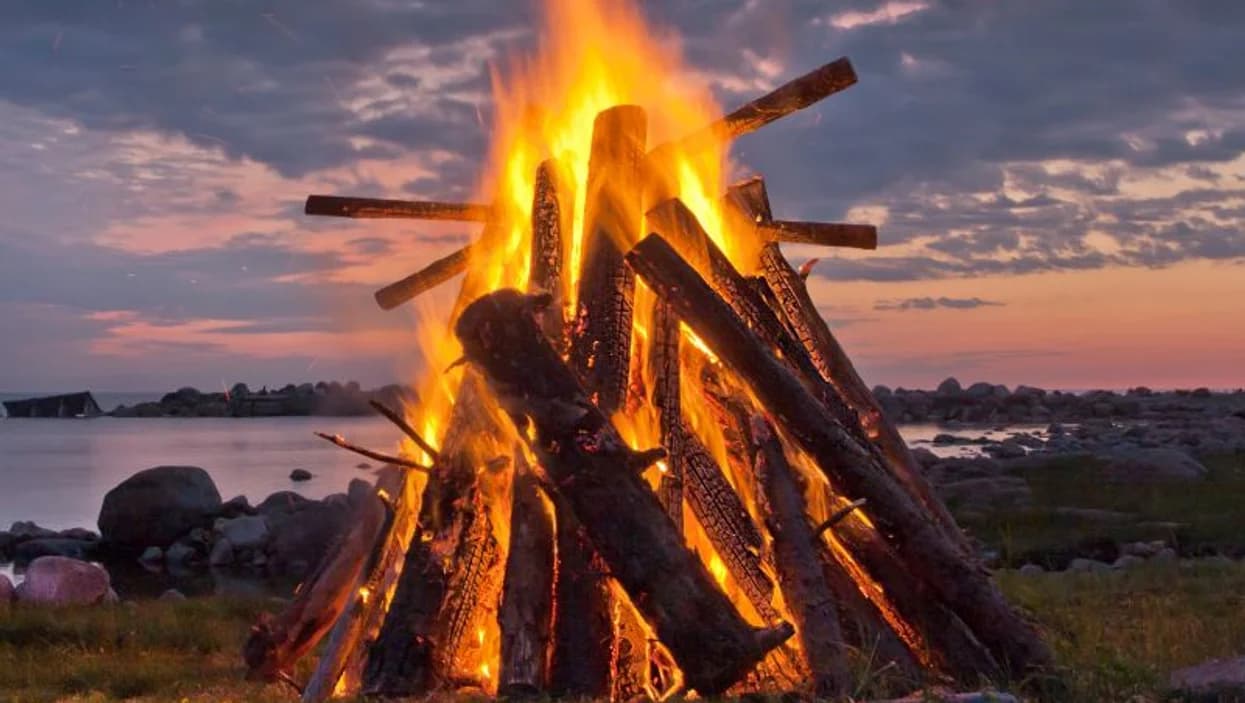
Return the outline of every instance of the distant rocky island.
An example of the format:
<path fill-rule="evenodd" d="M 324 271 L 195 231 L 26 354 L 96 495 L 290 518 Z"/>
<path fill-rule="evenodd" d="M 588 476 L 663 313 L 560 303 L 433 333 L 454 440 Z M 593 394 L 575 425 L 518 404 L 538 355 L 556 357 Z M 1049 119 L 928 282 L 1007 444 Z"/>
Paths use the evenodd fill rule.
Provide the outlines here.
<path fill-rule="evenodd" d="M 321 381 L 317 383 L 290 384 L 278 389 L 261 388 L 257 391 L 240 382 L 225 392 L 203 392 L 192 387 L 185 387 L 166 394 L 158 401 L 119 406 L 108 414 L 115 417 L 136 418 L 180 417 L 265 417 L 288 416 L 358 416 L 374 414 L 369 402 L 378 401 L 393 408 L 415 401 L 416 395 L 410 387 L 394 384 L 366 391 L 356 382 Z"/>

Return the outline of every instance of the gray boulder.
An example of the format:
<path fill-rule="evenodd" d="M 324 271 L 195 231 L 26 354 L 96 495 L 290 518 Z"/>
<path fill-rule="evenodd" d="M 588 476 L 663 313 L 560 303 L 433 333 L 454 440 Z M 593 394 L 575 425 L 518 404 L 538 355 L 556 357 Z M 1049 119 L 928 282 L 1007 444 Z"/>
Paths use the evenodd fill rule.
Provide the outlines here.
<path fill-rule="evenodd" d="M 984 382 L 978 382 L 969 386 L 965 391 L 965 395 L 971 399 L 976 400 L 983 400 L 994 396 L 994 385 Z"/>
<path fill-rule="evenodd" d="M 152 546 L 144 550 L 137 560 L 142 564 L 158 566 L 164 559 L 164 552 L 160 547 Z"/>
<path fill-rule="evenodd" d="M 953 377 L 949 377 L 938 385 L 936 391 L 939 395 L 950 396 L 957 396 L 961 394 L 963 390 L 958 380 Z"/>
<path fill-rule="evenodd" d="M 230 564 L 234 562 L 234 545 L 226 537 L 220 537 L 213 545 L 208 560 L 210 566 L 222 566 Z"/>
<path fill-rule="evenodd" d="M 43 556 L 32 561 L 25 572 L 25 579 L 16 589 L 17 600 L 24 603 L 61 606 L 66 605 L 86 605 L 104 602 L 108 597 L 111 590 L 109 573 L 100 566 L 87 562 L 60 556 Z"/>
<path fill-rule="evenodd" d="M 239 549 L 260 549 L 268 542 L 269 534 L 267 522 L 264 516 L 260 515 L 254 516 L 243 516 L 228 520 L 218 519 L 215 525 L 215 532 L 235 547 Z"/>
<path fill-rule="evenodd" d="M 44 556 L 59 556 L 82 560 L 88 560 L 93 556 L 97 543 L 93 541 L 76 539 L 54 538 L 28 540 L 18 545 L 14 552 L 14 561 L 19 564 L 25 564 Z"/>
<path fill-rule="evenodd" d="M 1205 477 L 1207 473 L 1206 467 L 1184 451 L 1170 448 L 1149 448 L 1117 451 L 1107 455 L 1108 462 L 1104 472 L 1110 480 L 1133 482 L 1198 480 Z"/>
<path fill-rule="evenodd" d="M 1196 696 L 1200 700 L 1219 700 L 1228 701 L 1245 699 L 1245 656 L 1231 659 L 1217 659 L 1173 671 L 1170 675 L 1169 685 L 1173 689 L 1187 695 Z"/>
<path fill-rule="evenodd" d="M 103 539 L 115 547 L 137 551 L 151 545 L 166 547 L 191 529 L 210 523 L 212 517 L 218 513 L 222 505 L 220 495 L 209 474 L 201 468 L 185 466 L 161 466 L 139 472 L 124 481 L 105 495 L 98 522 Z"/>
<path fill-rule="evenodd" d="M 197 557 L 197 551 L 193 546 L 183 541 L 179 541 L 169 546 L 165 553 L 165 563 L 173 567 L 186 565 Z"/>
<path fill-rule="evenodd" d="M 274 571 L 300 575 L 319 561 L 331 542 L 347 524 L 351 512 L 348 500 L 331 502 L 307 501 L 292 510 L 267 514 L 270 537 L 266 549 L 269 567 Z"/>
<path fill-rule="evenodd" d="M 293 491 L 278 491 L 265 498 L 257 507 L 258 513 L 267 516 L 275 514 L 293 512 L 302 508 L 313 501 Z"/>

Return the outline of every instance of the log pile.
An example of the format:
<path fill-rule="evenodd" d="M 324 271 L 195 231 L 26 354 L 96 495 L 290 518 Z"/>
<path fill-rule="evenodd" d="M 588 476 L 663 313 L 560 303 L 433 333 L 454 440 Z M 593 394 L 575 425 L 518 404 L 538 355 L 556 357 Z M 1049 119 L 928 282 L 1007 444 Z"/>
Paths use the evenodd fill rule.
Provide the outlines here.
<path fill-rule="evenodd" d="M 1033 626 L 1004 600 L 940 501 L 933 495 L 890 419 L 886 418 L 812 302 L 803 273 L 788 262 L 778 243 L 874 249 L 878 232 L 870 225 L 775 220 L 761 179 L 731 186 L 719 204 L 724 232 L 709 231 L 681 198 L 673 168 L 680 156 L 725 143 L 851 86 L 857 78 L 844 58 L 806 74 L 685 137 L 648 148 L 646 111 L 630 104 L 606 109 L 595 120 L 585 182 L 573 184 L 562 153 L 539 164 L 526 220 L 527 272 L 522 285 L 479 291 L 470 280 L 508 222 L 500 200 L 491 205 L 310 196 L 306 213 L 358 218 L 393 217 L 484 222 L 478 241 L 377 292 L 377 302 L 388 310 L 465 271 L 467 278 L 450 322 L 466 368 L 442 437 L 426 442 L 397 412 L 382 410 L 430 461 L 397 455 L 382 512 L 374 501 L 350 537 L 352 558 L 338 554 L 280 626 L 292 634 L 254 667 L 264 677 L 288 676 L 292 662 L 337 623 L 303 700 L 318 701 L 342 691 L 400 697 L 467 688 L 510 697 L 666 697 L 691 691 L 707 695 L 777 686 L 831 698 L 852 694 L 852 652 L 873 651 L 891 667 L 930 684 L 1017 680 L 1050 670 L 1052 655 Z M 582 188 L 582 223 L 575 215 L 576 188 Z M 333 435 L 326 438 L 355 451 L 367 451 Z"/>

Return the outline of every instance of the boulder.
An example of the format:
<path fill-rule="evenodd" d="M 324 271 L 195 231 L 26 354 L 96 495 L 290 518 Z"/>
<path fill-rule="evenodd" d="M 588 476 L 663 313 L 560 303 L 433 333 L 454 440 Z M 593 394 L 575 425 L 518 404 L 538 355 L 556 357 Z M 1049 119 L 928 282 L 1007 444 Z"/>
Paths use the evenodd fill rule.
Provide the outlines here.
<path fill-rule="evenodd" d="M 1166 547 L 1160 550 L 1150 559 L 1156 563 L 1175 563 L 1178 559 L 1178 555 L 1176 551 L 1170 547 Z"/>
<path fill-rule="evenodd" d="M 214 544 L 210 552 L 208 561 L 210 566 L 223 566 L 233 563 L 234 559 L 234 546 L 228 538 L 220 537 Z"/>
<path fill-rule="evenodd" d="M 170 566 L 179 566 L 186 565 L 197 557 L 197 551 L 193 546 L 184 541 L 178 541 L 168 547 L 165 553 L 165 562 Z"/>
<path fill-rule="evenodd" d="M 25 580 L 15 588 L 18 602 L 48 605 L 86 605 L 104 602 L 108 597 L 111 589 L 109 573 L 98 565 L 75 559 L 58 556 L 43 556 L 32 561 L 25 572 Z"/>
<path fill-rule="evenodd" d="M 168 589 L 159 596 L 159 600 L 164 601 L 182 601 L 187 600 L 187 597 L 181 592 L 175 589 Z"/>
<path fill-rule="evenodd" d="M 1013 438 L 1008 438 L 1002 442 L 985 446 L 984 451 L 993 457 L 1001 459 L 1011 459 L 1024 457 L 1027 453 L 1025 448 Z"/>
<path fill-rule="evenodd" d="M 1067 571 L 1074 573 L 1097 573 L 1111 570 L 1111 565 L 1104 562 L 1092 559 L 1080 558 L 1075 558 L 1068 564 Z"/>
<path fill-rule="evenodd" d="M 215 525 L 215 532 L 238 549 L 260 549 L 268 542 L 269 533 L 266 519 L 261 515 L 243 516 L 227 520 L 218 518 Z"/>
<path fill-rule="evenodd" d="M 289 476 L 290 480 L 297 482 L 308 481 L 313 477 L 313 474 L 307 470 L 299 468 L 292 470 Z"/>
<path fill-rule="evenodd" d="M 144 550 L 137 560 L 142 564 L 158 566 L 164 559 L 164 552 L 160 547 L 152 546 Z"/>
<path fill-rule="evenodd" d="M 346 525 L 351 513 L 348 500 L 332 502 L 306 501 L 293 510 L 276 512 L 267 515 L 270 538 L 266 550 L 268 564 L 274 571 L 300 575 L 319 561 L 333 540 Z"/>
<path fill-rule="evenodd" d="M 137 551 L 152 545 L 165 547 L 193 528 L 210 523 L 212 517 L 219 512 L 222 504 L 219 493 L 209 474 L 201 468 L 185 466 L 162 466 L 138 472 L 105 494 L 98 522 L 103 539 L 116 548 Z"/>
<path fill-rule="evenodd" d="M 1183 450 L 1168 448 L 1144 448 L 1140 449 L 1116 451 L 1106 456 L 1107 462 L 1104 472 L 1110 480 L 1131 482 L 1196 480 L 1206 477 L 1207 468 Z"/>
<path fill-rule="evenodd" d="M 925 469 L 939 462 L 940 458 L 933 452 L 928 449 L 921 447 L 911 448 L 911 454 L 921 468 Z"/>
<path fill-rule="evenodd" d="M 11 524 L 9 532 L 17 543 L 31 539 L 40 539 L 53 538 L 59 536 L 56 531 L 41 527 L 31 521 L 17 521 Z"/>
<path fill-rule="evenodd" d="M 1118 558 L 1112 563 L 1111 567 L 1116 570 L 1125 570 L 1139 565 L 1145 563 L 1145 559 L 1141 557 L 1129 554 L 1124 554 Z"/>
<path fill-rule="evenodd" d="M 99 535 L 91 530 L 79 527 L 75 527 L 60 531 L 57 536 L 61 538 L 85 541 L 99 541 Z"/>
<path fill-rule="evenodd" d="M 1045 573 L 1046 571 L 1042 566 L 1032 563 L 1026 563 L 1019 568 L 1019 573 L 1023 575 L 1036 575 Z"/>
<path fill-rule="evenodd" d="M 96 541 L 60 538 L 35 539 L 29 540 L 17 546 L 14 552 L 14 563 L 25 564 L 44 556 L 59 556 L 86 561 L 92 557 L 97 545 Z"/>
<path fill-rule="evenodd" d="M 11 581 L 8 576 L 4 574 L 0 574 L 0 611 L 8 607 L 13 600 L 15 595 L 15 589 Z"/>
<path fill-rule="evenodd" d="M 969 386 L 965 391 L 965 395 L 972 400 L 983 400 L 994 396 L 994 385 L 984 382 L 978 382 Z"/>
<path fill-rule="evenodd" d="M 972 513 L 978 514 L 1021 509 L 1031 505 L 1033 496 L 1029 485 L 1023 478 L 1012 476 L 992 476 L 986 477 L 965 479 L 937 486 L 937 492 L 956 514 Z"/>
<path fill-rule="evenodd" d="M 963 390 L 958 380 L 953 377 L 949 377 L 940 383 L 937 387 L 936 391 L 939 395 L 948 396 L 957 396 L 961 394 Z"/>
<path fill-rule="evenodd" d="M 1245 699 L 1245 657 L 1227 659 L 1217 659 L 1173 671 L 1170 675 L 1169 685 L 1173 689 L 1189 697 L 1196 696 L 1198 700 L 1214 700 L 1231 701 Z"/>
<path fill-rule="evenodd" d="M 295 511 L 312 502 L 298 493 L 291 491 L 279 491 L 270 495 L 261 502 L 257 508 L 258 513 L 266 516 L 276 513 L 283 513 Z"/>
<path fill-rule="evenodd" d="M 16 545 L 18 541 L 12 534 L 6 531 L 0 531 L 0 562 L 7 561 L 10 559 L 10 555 L 13 549 Z"/>
<path fill-rule="evenodd" d="M 243 515 L 252 515 L 256 514 L 256 509 L 250 505 L 248 500 L 245 495 L 238 495 L 223 503 L 220 508 L 219 515 L 226 518 L 231 518 Z"/>

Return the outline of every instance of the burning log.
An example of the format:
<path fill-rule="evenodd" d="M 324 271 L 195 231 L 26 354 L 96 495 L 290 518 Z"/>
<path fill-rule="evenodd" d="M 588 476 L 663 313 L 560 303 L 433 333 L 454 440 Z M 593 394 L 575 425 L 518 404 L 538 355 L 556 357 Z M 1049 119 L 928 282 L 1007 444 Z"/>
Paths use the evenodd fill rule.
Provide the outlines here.
<path fill-rule="evenodd" d="M 571 233 L 574 198 L 569 189 L 568 179 L 559 175 L 557 161 L 551 159 L 541 163 L 537 170 L 531 219 L 532 233 L 529 284 L 529 292 L 546 292 L 553 297 L 553 302 L 544 313 L 542 325 L 550 339 L 555 341 L 557 348 L 562 349 L 565 335 L 565 321 L 563 317 L 563 291 L 564 234 Z"/>
<path fill-rule="evenodd" d="M 841 396 L 855 412 L 866 436 L 878 447 L 890 472 L 937 520 L 951 539 L 961 546 L 966 553 L 970 551 L 955 521 L 921 474 L 920 468 L 894 424 L 885 414 L 813 303 L 802 276 L 792 268 L 775 244 L 768 244 L 762 248 L 761 265 L 764 276 L 788 325 L 806 349 L 819 374 L 836 388 Z M 763 178 L 754 178 L 732 187 L 729 196 L 738 208 L 755 221 L 769 222 L 772 216 Z"/>
<path fill-rule="evenodd" d="M 785 431 L 813 459 L 837 492 L 868 499 L 872 516 L 903 562 L 954 612 L 1009 670 L 1019 674 L 1050 667 L 1052 655 L 1031 624 L 1010 606 L 984 570 L 969 561 L 963 551 L 913 498 L 897 484 L 868 448 L 857 441 L 773 354 L 687 263 L 658 235 L 645 238 L 627 256 L 628 262 L 657 294 L 669 302 L 676 312 L 748 386 L 759 402 L 773 415 Z"/>
<path fill-rule="evenodd" d="M 485 295 L 467 308 L 455 330 L 470 361 L 482 368 L 497 397 L 521 428 L 533 424 L 536 436 L 527 438 L 556 488 L 584 527 L 594 547 L 683 671 L 687 685 L 705 695 L 723 691 L 793 632 L 788 624 L 755 631 L 740 616 L 696 556 L 691 553 L 636 468 L 649 458 L 628 449 L 599 407 L 592 403 L 533 320 L 532 301 L 511 289 Z"/>
<path fill-rule="evenodd" d="M 762 238 L 771 242 L 784 242 L 834 247 L 843 247 L 872 250 L 877 248 L 878 240 L 877 228 L 873 225 L 779 220 L 758 223 L 756 229 Z"/>
<path fill-rule="evenodd" d="M 765 622 L 778 622 L 781 618 L 772 605 L 773 584 L 762 569 L 759 553 L 762 544 L 761 537 L 740 498 L 704 445 L 685 424 L 676 429 L 679 436 L 678 444 L 684 447 L 684 461 L 688 502 L 693 512 L 731 576 Z"/>
<path fill-rule="evenodd" d="M 554 565 L 554 529 L 551 512 L 540 494 L 537 479 L 526 462 L 522 448 L 515 451 L 516 467 L 512 488 L 510 539 L 499 619 L 501 634 L 501 658 L 498 693 L 502 697 L 532 697 L 547 691 L 548 671 L 548 648 L 551 632 Z"/>
<path fill-rule="evenodd" d="M 493 212 L 489 206 L 480 204 L 380 199 L 322 195 L 309 195 L 306 201 L 304 211 L 305 215 L 371 219 L 411 219 L 453 221 L 487 221 Z"/>
<path fill-rule="evenodd" d="M 365 570 L 390 517 L 386 504 L 374 493 L 355 497 L 350 528 L 335 539 L 316 568 L 299 587 L 292 603 L 276 617 L 263 613 L 252 628 L 243 652 L 248 671 L 247 679 L 272 681 L 280 679 L 289 680 L 290 671 L 295 663 L 315 647 L 347 608 L 355 595 L 360 576 Z"/>
<path fill-rule="evenodd" d="M 680 345 L 681 333 L 677 320 L 671 313 L 668 305 L 658 299 L 654 304 L 648 359 L 654 384 L 651 393 L 651 403 L 657 410 L 661 445 L 666 449 L 667 453 L 658 489 L 658 496 L 679 532 L 683 532 L 684 467 L 686 456 L 683 440 L 680 394 Z"/>
<path fill-rule="evenodd" d="M 611 642 L 613 635 L 611 616 L 611 600 L 605 566 L 596 554 L 586 531 L 577 519 L 571 506 L 559 493 L 550 496 L 555 508 L 557 555 L 557 579 L 555 589 L 554 641 L 550 673 L 550 694 L 559 697 L 605 697 L 610 694 Z"/>
<path fill-rule="evenodd" d="M 470 257 L 471 246 L 457 250 L 446 256 L 433 262 L 419 271 L 376 291 L 374 296 L 379 306 L 385 310 L 390 310 L 447 281 L 466 270 Z"/>
<path fill-rule="evenodd" d="M 570 351 L 571 362 L 598 406 L 608 415 L 621 408 L 627 393 L 634 290 L 634 274 L 623 261 L 623 250 L 640 234 L 641 200 L 639 168 L 645 142 L 646 120 L 644 111 L 640 107 L 623 105 L 599 113 L 594 123 L 586 198 L 582 271 L 579 283 L 578 304 Z"/>
<path fill-rule="evenodd" d="M 850 681 L 835 598 L 818 562 L 815 538 L 806 518 L 806 507 L 799 479 L 788 463 L 781 445 L 772 429 L 761 416 L 753 416 L 751 432 L 756 476 L 761 489 L 761 506 L 773 544 L 774 559 L 784 600 L 794 619 L 803 655 L 813 675 L 813 691 L 818 698 L 835 698 L 850 690 Z"/>

